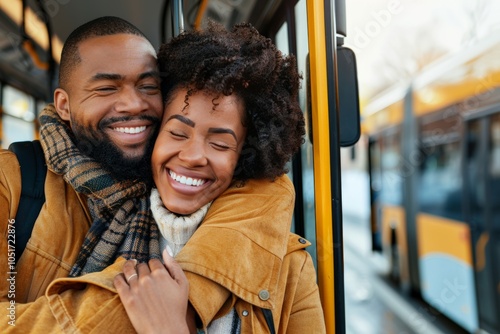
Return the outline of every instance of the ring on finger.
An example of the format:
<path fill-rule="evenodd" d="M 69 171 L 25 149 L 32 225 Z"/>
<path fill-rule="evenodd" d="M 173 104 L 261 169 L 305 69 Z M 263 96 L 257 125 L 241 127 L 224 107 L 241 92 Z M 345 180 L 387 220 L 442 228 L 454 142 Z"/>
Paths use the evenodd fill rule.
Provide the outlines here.
<path fill-rule="evenodd" d="M 127 283 L 129 283 L 132 278 L 136 276 L 139 276 L 137 275 L 139 274 L 135 273 L 131 275 L 126 279 Z"/>

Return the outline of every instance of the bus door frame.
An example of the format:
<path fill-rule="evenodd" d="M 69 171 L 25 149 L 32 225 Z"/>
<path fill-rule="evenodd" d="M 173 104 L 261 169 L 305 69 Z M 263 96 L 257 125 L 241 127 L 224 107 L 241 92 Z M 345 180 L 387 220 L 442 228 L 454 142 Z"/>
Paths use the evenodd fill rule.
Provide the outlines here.
<path fill-rule="evenodd" d="M 491 215 L 491 203 L 488 196 L 493 190 L 490 185 L 488 166 L 490 165 L 489 152 L 491 116 L 498 113 L 500 105 L 497 104 L 464 116 L 464 131 L 462 147 L 462 173 L 464 181 L 464 205 L 465 221 L 469 224 L 471 233 L 470 237 L 472 246 L 475 282 L 479 327 L 488 331 L 495 332 L 500 329 L 500 321 L 498 317 L 493 316 L 497 323 L 491 323 L 485 314 L 489 311 L 496 315 L 500 314 L 500 300 L 494 296 L 500 295 L 500 270 L 494 265 L 495 259 L 495 251 L 494 246 L 500 242 L 500 233 L 493 231 L 493 223 Z M 477 143 L 479 152 L 477 159 L 479 168 L 478 175 L 483 180 L 471 180 L 468 173 L 468 168 L 470 149 L 468 139 L 472 122 L 479 122 L 480 130 L 480 136 Z M 471 204 L 473 199 L 471 195 L 472 187 L 482 183 L 484 185 L 483 192 L 484 203 L 483 210 L 482 224 L 473 218 Z M 484 299 L 490 299 L 487 304 Z"/>

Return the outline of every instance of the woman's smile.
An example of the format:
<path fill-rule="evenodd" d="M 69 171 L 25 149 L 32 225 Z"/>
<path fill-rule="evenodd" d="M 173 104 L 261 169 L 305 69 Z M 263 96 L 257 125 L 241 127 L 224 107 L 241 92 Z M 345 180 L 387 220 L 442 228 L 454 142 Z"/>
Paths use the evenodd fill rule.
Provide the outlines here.
<path fill-rule="evenodd" d="M 169 175 L 170 175 L 172 179 L 181 184 L 195 187 L 199 187 L 205 183 L 205 179 L 194 178 L 187 176 L 177 174 L 171 170 L 169 170 Z"/>

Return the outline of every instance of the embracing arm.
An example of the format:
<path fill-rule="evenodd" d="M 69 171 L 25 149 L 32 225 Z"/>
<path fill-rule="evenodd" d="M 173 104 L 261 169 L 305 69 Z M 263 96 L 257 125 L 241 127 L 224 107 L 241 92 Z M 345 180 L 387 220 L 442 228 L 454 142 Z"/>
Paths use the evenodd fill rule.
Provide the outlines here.
<path fill-rule="evenodd" d="M 6 321 L 7 326 L 0 326 L 8 333 L 29 333 L 33 332 L 50 333 L 85 332 L 99 332 L 136 333 L 128 318 L 117 294 L 112 287 L 112 279 L 120 271 L 123 261 L 99 273 L 95 273 L 77 278 L 66 278 L 57 280 L 47 289 L 47 293 L 33 302 L 24 304 L 4 302 L 0 303 L 0 309 L 5 311 L 0 313 L 9 317 L 3 317 Z"/>
<path fill-rule="evenodd" d="M 113 285 L 113 279 L 120 273 L 124 263 L 123 259 L 119 259 L 116 263 L 102 271 L 75 278 L 66 278 L 58 279 L 49 286 L 45 295 L 39 298 L 34 302 L 25 304 L 5 302 L 0 303 L 1 314 L 5 322 L 0 326 L 6 333 L 33 332 L 60 333 L 74 332 L 119 333 L 137 333 L 133 326 L 139 325 L 139 332 L 147 332 L 151 327 L 141 327 L 145 324 L 129 317 Z M 168 284 L 178 284 L 169 290 L 168 299 L 168 304 L 164 305 L 168 313 L 163 313 L 163 320 L 167 320 L 168 328 L 174 333 L 181 333 L 180 328 L 187 328 L 186 314 L 188 281 L 174 261 L 170 260 L 167 265 L 168 270 L 174 275 L 175 279 L 170 279 Z M 140 306 L 139 302 L 147 300 L 148 295 L 144 293 L 142 301 L 127 301 L 129 305 Z M 151 306 L 160 307 L 152 301 L 143 306 L 151 312 Z M 160 329 L 162 333 L 169 333 L 165 327 Z M 160 281 L 165 281 L 163 276 Z M 165 273 L 169 273 L 164 267 Z"/>

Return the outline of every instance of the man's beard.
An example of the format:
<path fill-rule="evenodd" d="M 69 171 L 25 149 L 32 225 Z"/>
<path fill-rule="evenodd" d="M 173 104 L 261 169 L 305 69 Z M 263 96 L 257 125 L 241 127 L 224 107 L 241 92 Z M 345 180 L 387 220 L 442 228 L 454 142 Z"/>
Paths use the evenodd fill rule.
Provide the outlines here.
<path fill-rule="evenodd" d="M 145 182 L 148 186 L 152 186 L 153 182 L 151 164 L 151 157 L 157 135 L 160 126 L 155 126 L 153 134 L 145 148 L 144 154 L 140 157 L 129 158 L 125 156 L 123 152 L 118 148 L 104 132 L 91 131 L 81 126 L 76 122 L 72 122 L 72 127 L 78 149 L 84 154 L 92 158 L 97 162 L 101 164 L 103 168 L 109 171 L 118 181 L 127 180 L 136 180 L 141 182 Z M 159 125 L 159 120 L 155 120 L 152 124 Z"/>

